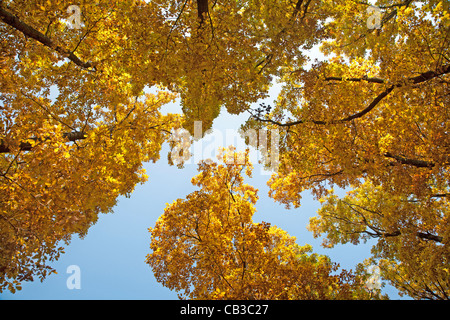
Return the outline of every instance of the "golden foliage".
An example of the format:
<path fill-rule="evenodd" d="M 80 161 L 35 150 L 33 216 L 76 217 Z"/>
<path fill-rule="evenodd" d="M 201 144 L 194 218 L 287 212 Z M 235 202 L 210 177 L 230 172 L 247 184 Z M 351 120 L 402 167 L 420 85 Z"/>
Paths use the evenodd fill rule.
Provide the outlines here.
<path fill-rule="evenodd" d="M 378 238 L 371 262 L 382 266 L 382 276 L 401 291 L 415 298 L 448 299 L 449 239 L 448 219 L 450 147 L 449 131 L 449 42 L 450 10 L 448 1 L 377 1 L 382 13 L 380 29 L 368 29 L 367 3 L 360 1 L 328 0 L 318 1 L 202 1 L 202 13 L 198 1 L 87 0 L 81 4 L 82 28 L 69 28 L 64 21 L 68 17 L 66 1 L 8 1 L 0 3 L 0 290 L 20 288 L 20 282 L 38 275 L 42 280 L 52 270 L 47 264 L 62 253 L 61 241 L 68 242 L 73 233 L 85 234 L 100 212 L 110 212 L 118 195 L 129 195 L 136 184 L 146 180 L 141 163 L 159 159 L 159 151 L 173 128 L 186 127 L 192 134 L 194 120 L 201 120 L 207 131 L 223 108 L 234 115 L 248 110 L 253 116 L 245 127 L 285 128 L 280 140 L 280 169 L 269 179 L 270 197 L 288 206 L 300 207 L 302 192 L 309 190 L 324 204 L 309 226 L 316 235 L 326 234 L 326 246 Z M 201 174 L 192 181 L 202 189 L 168 206 L 152 232 L 152 254 L 147 258 L 160 281 L 188 297 L 229 298 L 324 298 L 365 297 L 354 275 L 329 276 L 334 266 L 325 258 L 309 253 L 309 248 L 296 246 L 293 238 L 274 226 L 252 223 L 257 190 L 243 183 L 241 171 L 251 172 L 251 166 L 225 164 L 201 163 Z M 283 84 L 274 107 L 264 115 L 250 111 L 250 105 L 265 97 L 274 78 Z M 179 96 L 184 115 L 161 115 L 159 108 Z M 307 50 L 318 44 L 329 59 L 307 66 Z M 328 186 L 354 189 L 340 200 Z M 152 87 L 156 94 L 145 94 Z"/>
<path fill-rule="evenodd" d="M 265 222 L 255 223 L 252 219 L 258 197 L 256 189 L 244 183 L 242 172 L 251 177 L 252 167 L 247 154 L 244 161 L 238 162 L 236 158 L 244 156 L 232 152 L 224 153 L 220 163 L 212 162 L 200 162 L 199 167 L 199 174 L 192 179 L 192 184 L 201 188 L 199 191 L 192 192 L 183 199 L 177 199 L 172 204 L 168 204 L 163 214 L 158 220 L 154 228 L 150 228 L 152 253 L 147 256 L 147 262 L 152 268 L 157 279 L 165 286 L 178 292 L 180 297 L 191 299 L 337 299 L 368 298 L 369 294 L 360 285 L 362 279 L 346 271 L 332 275 L 338 268 L 328 257 L 311 253 L 311 245 L 299 246 L 292 237 L 282 230 Z"/>
<path fill-rule="evenodd" d="M 158 110 L 177 96 L 172 93 L 161 91 L 155 94 L 143 94 L 144 85 L 154 85 L 153 81 L 143 77 L 141 68 L 136 68 L 134 59 L 141 59 L 140 55 L 122 55 L 128 48 L 125 38 L 131 23 L 119 13 L 127 9 L 124 2 L 85 3 L 83 19 L 84 29 L 68 31 L 63 22 L 66 4 L 62 1 L 46 2 L 45 6 L 36 6 L 34 1 L 7 3 L 1 4 L 2 16 L 10 25 L 2 24 L 0 31 L 1 46 L 0 61 L 2 76 L 0 80 L 0 133 L 0 290 L 7 288 L 12 291 L 19 289 L 22 281 L 38 277 L 42 280 L 54 270 L 47 264 L 58 258 L 74 233 L 84 236 L 100 214 L 111 211 L 119 195 L 129 196 L 137 183 L 144 183 L 148 179 L 142 167 L 143 162 L 158 160 L 161 146 L 169 138 L 171 128 L 181 126 L 181 118 L 177 115 L 162 115 Z M 22 22 L 7 20 L 12 14 Z M 114 31 L 118 25 L 125 27 L 121 32 Z M 64 54 L 70 48 L 72 55 Z"/>
<path fill-rule="evenodd" d="M 281 138 L 280 169 L 269 179 L 270 196 L 289 207 L 301 205 L 302 192 L 308 190 L 324 203 L 317 216 L 311 219 L 310 229 L 317 235 L 326 234 L 325 246 L 333 246 L 338 243 L 358 243 L 369 238 L 378 238 L 378 243 L 373 249 L 372 263 L 381 265 L 383 277 L 403 293 L 419 299 L 448 299 L 450 295 L 449 271 L 449 197 L 450 133 L 449 94 L 449 3 L 441 1 L 392 3 L 388 0 L 378 3 L 383 12 L 381 29 L 366 29 L 366 4 L 349 1 L 323 1 L 322 8 L 331 20 L 324 27 L 329 39 L 322 44 L 322 51 L 333 56 L 329 60 L 315 63 L 308 69 L 298 69 L 284 74 L 284 84 L 273 111 L 263 116 L 254 114 L 255 119 L 272 127 L 285 128 Z M 332 192 L 335 187 L 353 189 L 346 198 L 340 199 Z"/>

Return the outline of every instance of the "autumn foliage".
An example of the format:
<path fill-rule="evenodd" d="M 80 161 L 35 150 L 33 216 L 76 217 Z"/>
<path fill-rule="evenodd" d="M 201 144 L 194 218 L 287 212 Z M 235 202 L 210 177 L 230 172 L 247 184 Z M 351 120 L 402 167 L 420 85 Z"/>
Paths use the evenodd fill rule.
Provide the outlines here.
<path fill-rule="evenodd" d="M 223 299 L 363 299 L 381 296 L 364 288 L 369 264 L 379 266 L 383 280 L 414 299 L 449 299 L 450 295 L 450 209 L 450 108 L 449 88 L 450 78 L 450 5 L 448 1 L 379 0 L 375 3 L 381 15 L 375 17 L 365 1 L 324 0 L 175 1 L 107 0 L 80 1 L 80 27 L 68 26 L 67 1 L 0 0 L 0 291 L 20 289 L 21 282 L 46 278 L 53 270 L 50 263 L 59 257 L 74 234 L 85 235 L 101 213 L 112 212 L 119 195 L 131 196 L 135 186 L 148 180 L 142 164 L 159 160 L 161 147 L 173 140 L 173 129 L 186 128 L 192 135 L 194 121 L 200 120 L 207 131 L 221 112 L 251 115 L 243 129 L 280 129 L 279 167 L 268 180 L 270 198 L 288 208 L 301 206 L 304 193 L 311 192 L 322 205 L 308 227 L 327 247 L 376 239 L 371 258 L 358 264 L 353 272 L 341 270 L 326 257 L 313 253 L 310 246 L 298 246 L 294 237 L 267 222 L 252 222 L 258 198 L 256 189 L 244 183 L 243 173 L 250 176 L 252 167 L 248 160 L 239 165 L 225 161 L 239 155 L 225 152 L 219 162 L 202 162 L 192 182 L 200 189 L 168 205 L 155 226 L 151 228 L 151 252 L 146 258 L 159 282 L 178 292 L 182 298 Z M 256 108 L 276 81 L 281 89 L 271 107 Z M 161 107 L 175 100 L 181 104 L 183 114 L 162 114 Z M 326 58 L 312 62 L 312 52 L 320 49 Z M 368 19 L 380 20 L 375 28 Z"/>
<path fill-rule="evenodd" d="M 134 77 L 132 69 L 126 70 L 132 63 L 114 58 L 123 35 L 107 33 L 114 24 L 115 18 L 99 11 L 99 7 L 86 8 L 84 38 L 80 41 L 81 32 L 68 31 L 57 15 L 65 10 L 65 3 L 54 1 L 43 6 L 37 6 L 35 2 L 1 3 L 1 14 L 3 21 L 1 25 L 1 89 L 0 104 L 1 112 L 0 131 L 0 289 L 7 288 L 12 291 L 19 289 L 22 281 L 44 278 L 54 270 L 48 265 L 62 253 L 64 244 L 68 244 L 73 234 L 85 235 L 100 213 L 111 212 L 119 195 L 129 196 L 137 183 L 143 183 L 148 179 L 141 165 L 149 161 L 157 161 L 162 144 L 168 139 L 172 128 L 182 124 L 179 115 L 162 115 L 159 111 L 160 107 L 176 97 L 170 92 L 144 93 L 142 84 L 136 82 L 139 76 Z M 72 50 L 72 55 L 67 56 L 62 50 L 63 46 Z M 94 57 L 103 63 L 95 67 Z M 30 19 L 25 12 L 33 12 L 34 16 Z M 61 49 L 53 47 L 57 43 Z"/>
<path fill-rule="evenodd" d="M 201 189 L 192 193 L 167 205 L 164 213 L 158 220 L 155 227 L 150 229 L 152 240 L 151 245 L 152 253 L 147 256 L 147 263 L 151 266 L 158 281 L 168 288 L 181 292 L 180 297 L 192 299 L 347 299 L 368 297 L 368 293 L 361 289 L 361 279 L 344 270 L 340 274 L 332 275 L 337 269 L 337 265 L 332 263 L 328 257 L 311 253 L 311 246 L 298 246 L 295 238 L 290 236 L 284 231 L 266 222 L 255 223 L 252 219 L 258 197 L 256 189 L 244 183 L 243 173 L 250 177 L 252 173 L 252 166 L 246 155 L 229 152 L 219 156 L 220 162 L 203 162 L 199 164 L 199 174 L 192 179 L 192 184 Z M 244 164 L 238 164 L 237 157 L 246 157 Z"/>
<path fill-rule="evenodd" d="M 448 2 L 428 1 L 421 4 L 409 1 L 396 5 L 386 3 L 382 6 L 386 11 L 381 20 L 383 26 L 378 30 L 366 30 L 363 23 L 357 23 L 353 29 L 341 27 L 349 24 L 350 15 L 364 12 L 366 5 L 349 2 L 331 1 L 323 5 L 336 4 L 328 8 L 333 19 L 327 28 L 329 37 L 322 45 L 323 52 L 335 55 L 327 61 L 314 63 L 310 69 L 297 69 L 285 74 L 283 88 L 272 111 L 264 116 L 253 113 L 255 119 L 268 125 L 283 128 L 279 171 L 269 180 L 271 198 L 288 206 L 300 207 L 303 190 L 310 190 L 323 204 L 316 217 L 311 219 L 310 228 L 316 236 L 326 235 L 324 244 L 329 247 L 345 243 L 357 244 L 371 238 L 379 239 L 372 251 L 371 263 L 379 265 L 383 276 L 402 293 L 418 299 L 448 299 L 450 290 L 449 257 L 449 167 L 450 163 L 449 114 L 449 6 Z M 341 198 L 333 191 L 338 188 L 352 189 L 345 198 Z"/>

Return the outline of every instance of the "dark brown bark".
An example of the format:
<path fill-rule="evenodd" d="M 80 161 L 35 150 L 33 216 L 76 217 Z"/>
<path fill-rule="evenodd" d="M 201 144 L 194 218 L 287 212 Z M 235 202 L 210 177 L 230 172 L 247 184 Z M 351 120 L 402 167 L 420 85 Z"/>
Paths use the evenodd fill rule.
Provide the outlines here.
<path fill-rule="evenodd" d="M 61 54 L 66 55 L 68 59 L 75 63 L 77 65 L 83 68 L 87 69 L 93 67 L 92 63 L 82 61 L 72 52 L 55 44 L 50 38 L 19 19 L 19 18 L 7 11 L 0 5 L 0 19 L 5 23 L 17 30 L 22 32 L 26 36 L 36 40 L 45 46 L 55 50 Z"/>
<path fill-rule="evenodd" d="M 72 132 L 64 133 L 63 135 L 68 141 L 72 141 L 73 142 L 77 140 L 81 140 L 86 139 L 86 134 L 82 132 L 76 131 Z M 19 146 L 19 150 L 24 151 L 29 151 L 32 149 L 32 145 L 28 142 L 21 142 Z M 11 148 L 3 143 L 4 142 L 0 141 L 0 153 L 7 153 L 11 152 Z M 31 138 L 29 138 L 38 141 L 49 140 L 50 138 L 49 137 L 45 139 Z"/>
<path fill-rule="evenodd" d="M 208 13 L 209 12 L 208 5 L 208 0 L 197 0 L 197 5 L 198 17 L 200 21 L 200 25 L 202 25 L 204 21 L 205 17 Z"/>
<path fill-rule="evenodd" d="M 423 240 L 431 240 L 437 242 L 442 243 L 443 239 L 443 237 L 426 232 L 416 232 L 416 236 Z M 376 231 L 376 233 L 371 232 L 367 232 L 370 234 L 374 237 L 386 237 L 384 238 L 395 237 L 400 236 L 402 233 L 398 230 L 393 232 L 387 233 L 389 232 L 384 232 Z"/>
<path fill-rule="evenodd" d="M 392 92 L 395 88 L 404 86 L 408 83 L 413 84 L 418 84 L 427 81 L 445 74 L 450 73 L 450 64 L 443 66 L 437 70 L 433 71 L 428 71 L 419 75 L 415 77 L 409 78 L 405 81 L 399 82 L 392 85 L 378 95 L 365 109 L 350 116 L 340 119 L 327 122 L 319 120 L 300 120 L 287 123 L 282 123 L 269 119 L 262 119 L 254 116 L 255 119 L 259 121 L 272 123 L 281 127 L 288 127 L 297 125 L 302 124 L 306 122 L 310 122 L 321 125 L 334 124 L 342 123 L 350 121 L 361 117 L 368 113 L 376 107 L 380 101 Z M 339 77 L 328 77 L 327 80 L 339 80 Z M 377 82 L 381 83 L 383 82 L 373 80 L 370 82 Z M 350 81 L 356 81 L 355 79 Z"/>
<path fill-rule="evenodd" d="M 416 167 L 431 168 L 435 166 L 435 164 L 431 162 L 422 160 L 415 159 L 411 159 L 395 155 L 392 154 L 388 152 L 383 155 L 386 157 L 392 158 L 403 164 L 411 165 Z"/>

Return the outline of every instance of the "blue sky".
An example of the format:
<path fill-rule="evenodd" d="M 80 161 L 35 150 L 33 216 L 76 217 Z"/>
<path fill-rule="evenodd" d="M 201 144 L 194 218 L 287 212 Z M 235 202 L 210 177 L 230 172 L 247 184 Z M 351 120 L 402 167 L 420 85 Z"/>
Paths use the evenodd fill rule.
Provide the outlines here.
<path fill-rule="evenodd" d="M 142 185 L 137 185 L 130 198 L 120 197 L 113 213 L 101 215 L 98 221 L 89 231 L 84 239 L 74 238 L 58 261 L 52 264 L 58 273 L 50 276 L 43 282 L 37 281 L 23 284 L 23 289 L 13 294 L 6 292 L 0 295 L 0 299 L 178 299 L 176 294 L 156 282 L 151 269 L 145 262 L 145 257 L 149 253 L 150 237 L 148 228 L 154 226 L 157 219 L 163 212 L 166 204 L 185 196 L 196 189 L 190 182 L 191 178 L 198 173 L 195 163 L 187 164 L 183 170 L 167 164 L 168 145 L 161 150 L 161 159 L 156 163 L 146 163 L 145 167 L 150 180 Z M 246 181 L 259 189 L 259 200 L 256 205 L 257 210 L 253 221 L 266 221 L 283 229 L 296 238 L 299 245 L 312 244 L 314 252 L 328 255 L 335 262 L 345 269 L 354 269 L 356 264 L 369 257 L 371 244 L 367 244 L 338 246 L 332 249 L 325 249 L 320 246 L 321 240 L 313 238 L 312 233 L 306 230 L 309 218 L 314 215 L 320 204 L 305 193 L 302 208 L 288 210 L 268 197 L 267 175 L 261 174 L 261 166 L 254 162 L 253 178 Z M 248 114 L 233 116 L 223 112 L 214 123 L 214 129 L 223 132 L 224 138 L 226 129 L 236 129 L 248 118 Z M 68 289 L 66 281 L 72 275 L 66 272 L 70 265 L 77 265 L 80 269 L 80 289 Z M 165 112 L 176 112 L 180 108 L 176 102 L 165 107 Z M 387 288 L 386 292 L 393 298 L 398 298 L 395 288 Z"/>

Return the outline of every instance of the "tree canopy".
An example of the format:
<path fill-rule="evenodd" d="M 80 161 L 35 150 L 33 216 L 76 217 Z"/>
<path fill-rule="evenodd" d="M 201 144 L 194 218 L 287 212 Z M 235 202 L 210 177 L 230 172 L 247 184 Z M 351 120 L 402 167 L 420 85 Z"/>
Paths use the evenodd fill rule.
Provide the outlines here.
<path fill-rule="evenodd" d="M 201 162 L 198 169 L 200 173 L 192 179 L 192 184 L 198 186 L 200 190 L 187 195 L 185 199 L 177 199 L 172 204 L 168 204 L 163 215 L 159 218 L 154 228 L 150 228 L 152 253 L 147 256 L 147 262 L 152 268 L 158 281 L 167 287 L 181 292 L 180 297 L 192 299 L 342 299 L 366 298 L 370 295 L 361 285 L 364 279 L 344 270 L 339 274 L 332 274 L 339 267 L 326 256 L 309 253 L 313 250 L 310 245 L 300 246 L 284 231 L 266 222 L 255 223 L 252 219 L 258 197 L 256 189 L 244 183 L 243 172 L 251 178 L 252 166 L 247 155 L 228 152 L 219 156 L 220 162 Z M 234 157 L 245 157 L 245 161 L 229 160 Z"/>
<path fill-rule="evenodd" d="M 264 114 L 253 111 L 253 118 L 268 125 L 286 129 L 282 133 L 279 170 L 270 178 L 270 197 L 288 206 L 300 207 L 303 190 L 309 190 L 324 203 L 317 216 L 311 219 L 310 229 L 317 235 L 326 234 L 326 246 L 333 246 L 338 243 L 358 243 L 369 238 L 378 238 L 378 243 L 373 249 L 373 263 L 380 263 L 382 276 L 402 292 L 415 298 L 436 299 L 448 299 L 450 287 L 449 278 L 449 168 L 450 164 L 449 113 L 449 2 L 419 2 L 407 1 L 398 4 L 378 3 L 385 11 L 379 30 L 369 29 L 360 21 L 356 24 L 349 21 L 351 13 L 364 12 L 367 4 L 361 3 L 332 1 L 329 37 L 321 46 L 323 52 L 334 55 L 331 60 L 314 63 L 310 69 L 296 69 L 285 74 L 282 91 L 270 113 Z M 346 197 L 339 199 L 333 191 L 333 187 L 352 189 Z M 354 28 L 340 27 L 350 25 Z"/>
<path fill-rule="evenodd" d="M 193 135 L 194 121 L 202 121 L 204 131 L 210 128 L 220 112 L 250 115 L 244 129 L 280 129 L 279 152 L 280 165 L 268 181 L 270 198 L 288 208 L 301 206 L 303 192 L 311 192 L 322 205 L 308 227 L 315 236 L 324 236 L 324 246 L 378 239 L 369 262 L 380 267 L 382 278 L 405 294 L 417 299 L 449 299 L 450 116 L 449 112 L 450 36 L 450 3 L 446 1 L 381 0 L 373 2 L 334 0 L 195 0 L 112 1 L 98 0 L 80 2 L 4 0 L 0 2 L 0 289 L 19 290 L 21 282 L 38 277 L 42 280 L 52 272 L 51 264 L 63 251 L 62 242 L 69 243 L 73 234 L 85 235 L 100 214 L 112 211 L 119 195 L 130 196 L 136 184 L 147 180 L 142 163 L 159 160 L 161 147 L 173 140 L 173 130 L 185 128 Z M 295 239 L 269 223 L 256 224 L 252 220 L 257 190 L 242 183 L 241 170 L 251 171 L 251 165 L 201 163 L 200 174 L 192 180 L 201 189 L 169 205 L 151 232 L 151 251 L 147 259 L 159 281 L 189 298 L 330 298 L 369 298 L 362 288 L 366 274 L 361 263 L 356 271 L 330 275 L 337 269 L 330 260 L 294 243 Z M 271 107 L 256 108 L 276 81 L 282 88 Z M 182 105 L 182 114 L 162 114 L 161 107 L 176 100 Z M 312 50 L 319 48 L 326 58 L 311 62 Z M 346 196 L 339 196 L 338 189 L 350 190 Z M 308 283 L 310 292 L 298 291 Z"/>

